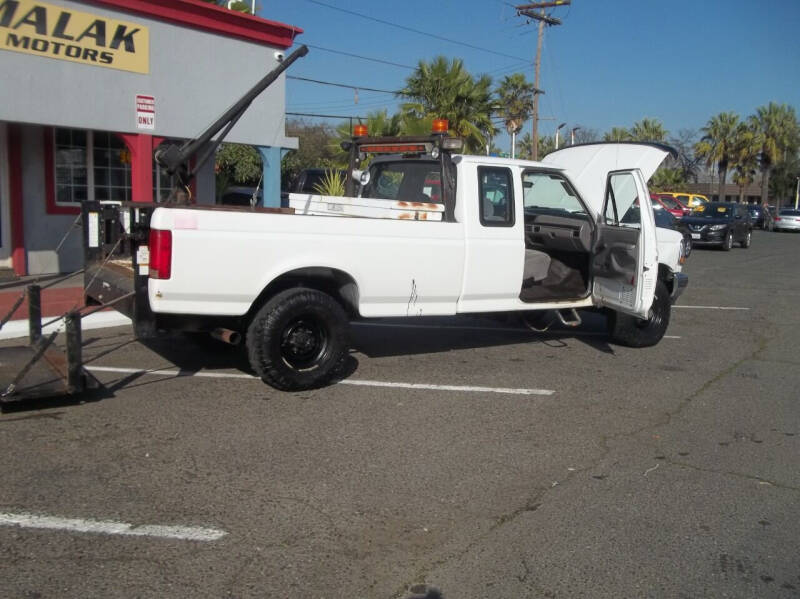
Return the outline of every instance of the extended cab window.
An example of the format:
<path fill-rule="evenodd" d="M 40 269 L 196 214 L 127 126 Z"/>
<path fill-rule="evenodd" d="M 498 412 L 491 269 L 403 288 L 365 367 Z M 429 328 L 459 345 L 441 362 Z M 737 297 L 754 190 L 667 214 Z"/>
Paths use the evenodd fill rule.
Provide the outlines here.
<path fill-rule="evenodd" d="M 523 203 L 526 214 L 544 214 L 560 216 L 587 216 L 586 211 L 577 196 L 576 192 L 564 177 L 556 173 L 536 172 L 531 171 L 523 173 L 522 177 L 523 191 Z"/>
<path fill-rule="evenodd" d="M 412 202 L 441 202 L 441 175 L 438 163 L 429 161 L 387 161 L 373 163 L 370 167 L 370 181 L 364 188 L 361 195 L 367 198 L 394 200 L 402 200 Z"/>
<path fill-rule="evenodd" d="M 478 167 L 479 191 L 479 201 L 480 223 L 485 226 L 514 226 L 513 179 L 511 171 L 507 168 L 493 167 Z"/>

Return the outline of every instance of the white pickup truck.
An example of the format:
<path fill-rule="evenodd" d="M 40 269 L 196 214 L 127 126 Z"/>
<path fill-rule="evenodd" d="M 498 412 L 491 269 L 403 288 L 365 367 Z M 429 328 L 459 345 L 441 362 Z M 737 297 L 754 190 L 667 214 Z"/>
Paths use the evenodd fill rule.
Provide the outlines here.
<path fill-rule="evenodd" d="M 684 259 L 681 233 L 655 227 L 646 181 L 668 153 L 667 147 L 650 144 L 589 144 L 558 150 L 539 162 L 457 154 L 461 140 L 440 134 L 413 138 L 356 138 L 344 145 L 351 155 L 346 198 L 290 194 L 288 209 L 87 203 L 84 209 L 87 295 L 90 300 L 113 305 L 131 316 L 140 336 L 166 330 L 207 331 L 231 343 L 244 338 L 252 368 L 263 380 L 277 389 L 294 390 L 324 385 L 334 378 L 348 352 L 348 321 L 358 318 L 521 312 L 533 322 L 536 315 L 553 310 L 566 325 L 580 322 L 576 309 L 603 308 L 608 314 L 611 339 L 633 347 L 656 344 L 667 330 L 672 302 L 688 282 L 680 271 Z M 376 217 L 354 216 L 359 206 L 374 209 L 385 204 Z"/>

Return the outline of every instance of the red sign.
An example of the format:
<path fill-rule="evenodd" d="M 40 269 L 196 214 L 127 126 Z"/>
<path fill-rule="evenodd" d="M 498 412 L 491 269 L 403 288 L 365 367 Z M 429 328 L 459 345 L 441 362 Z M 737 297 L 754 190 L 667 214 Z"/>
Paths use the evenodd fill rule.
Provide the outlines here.
<path fill-rule="evenodd" d="M 136 103 L 136 120 L 138 129 L 146 129 L 153 130 L 155 127 L 155 99 L 153 96 L 137 94 L 135 99 Z"/>

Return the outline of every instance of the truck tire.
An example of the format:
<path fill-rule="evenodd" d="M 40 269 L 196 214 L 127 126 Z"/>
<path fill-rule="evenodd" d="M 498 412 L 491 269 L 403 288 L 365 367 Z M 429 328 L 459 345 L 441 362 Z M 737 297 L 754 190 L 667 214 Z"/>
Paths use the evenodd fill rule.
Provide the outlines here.
<path fill-rule="evenodd" d="M 341 305 L 330 296 L 318 290 L 302 288 L 292 288 L 277 294 L 259 309 L 248 328 L 246 342 L 250 364 L 258 376 L 266 383 L 279 390 L 294 391 L 320 387 L 330 382 L 342 367 L 349 348 L 348 319 Z"/>
<path fill-rule="evenodd" d="M 655 345 L 662 339 L 669 325 L 671 306 L 670 294 L 664 282 L 659 280 L 656 285 L 655 294 L 649 317 L 645 320 L 611 310 L 608 319 L 608 328 L 611 339 L 618 344 L 630 347 L 647 347 Z"/>

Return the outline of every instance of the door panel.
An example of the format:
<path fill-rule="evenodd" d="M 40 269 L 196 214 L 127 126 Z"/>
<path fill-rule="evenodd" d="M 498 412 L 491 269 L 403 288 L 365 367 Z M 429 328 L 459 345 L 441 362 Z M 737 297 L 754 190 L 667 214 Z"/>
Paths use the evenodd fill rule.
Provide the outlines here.
<path fill-rule="evenodd" d="M 592 267 L 593 281 L 592 296 L 598 304 L 623 312 L 644 317 L 648 312 L 642 309 L 640 299 L 644 268 L 643 226 L 650 225 L 647 215 L 643 220 L 642 210 L 652 210 L 648 202 L 639 200 L 646 197 L 646 187 L 642 186 L 637 170 L 608 172 L 604 203 L 593 253 Z"/>

